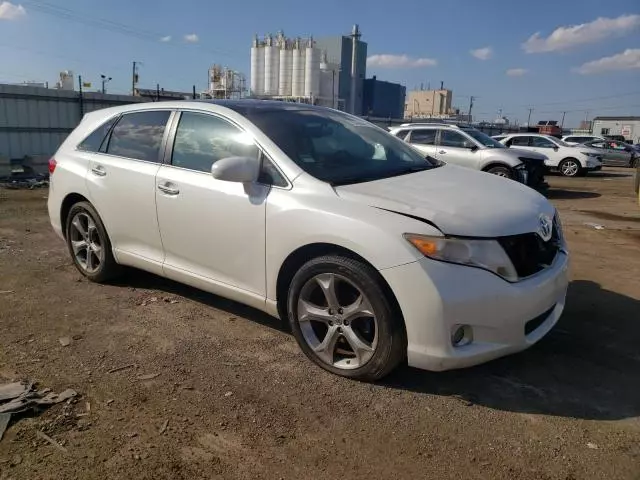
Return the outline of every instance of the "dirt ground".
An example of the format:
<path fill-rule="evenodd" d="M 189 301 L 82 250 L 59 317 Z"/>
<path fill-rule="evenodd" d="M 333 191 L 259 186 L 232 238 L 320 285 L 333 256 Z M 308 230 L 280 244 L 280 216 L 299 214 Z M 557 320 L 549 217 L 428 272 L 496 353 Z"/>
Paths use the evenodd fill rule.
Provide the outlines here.
<path fill-rule="evenodd" d="M 26 378 L 57 391 L 72 388 L 80 394 L 75 404 L 57 405 L 39 415 L 15 417 L 0 444 L 0 479 L 189 479 L 212 478 L 247 479 L 421 478 L 450 479 L 640 479 L 640 208 L 632 194 L 631 170 L 608 169 L 582 179 L 549 178 L 551 200 L 559 207 L 572 256 L 572 281 L 564 315 L 555 329 L 536 346 L 523 353 L 461 371 L 430 373 L 402 367 L 378 385 L 359 383 L 330 375 L 307 361 L 280 322 L 247 307 L 138 271 L 130 271 L 118 284 L 102 286 L 87 282 L 72 266 L 64 245 L 50 229 L 46 208 L 46 190 L 0 191 L 0 381 Z M 68 450 L 66 454 L 35 435 L 41 429 Z M 61 346 L 60 337 L 71 337 L 71 345 Z M 598 230 L 586 222 L 605 226 Z M 138 377 L 159 374 L 149 380 Z"/>

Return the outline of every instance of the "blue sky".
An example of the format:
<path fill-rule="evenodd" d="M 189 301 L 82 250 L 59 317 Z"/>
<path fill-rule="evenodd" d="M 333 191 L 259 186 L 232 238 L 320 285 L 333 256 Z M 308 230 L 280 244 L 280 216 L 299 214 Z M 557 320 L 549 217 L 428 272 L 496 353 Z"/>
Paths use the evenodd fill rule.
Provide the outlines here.
<path fill-rule="evenodd" d="M 640 5 L 637 0 L 620 0 L 610 3 L 599 0 L 564 1 L 470 0 L 405 0 L 396 3 L 385 0 L 318 0 L 305 4 L 298 1 L 265 1 L 215 2 L 208 0 L 106 0 L 0 0 L 0 81 L 15 82 L 31 80 L 55 82 L 59 70 L 70 69 L 98 87 L 101 72 L 114 78 L 107 88 L 113 93 L 130 90 L 132 60 L 141 61 L 140 86 L 154 88 L 158 82 L 166 89 L 190 91 L 194 83 L 199 91 L 206 86 L 208 65 L 218 62 L 248 73 L 251 36 L 282 30 L 289 36 L 328 36 L 349 33 L 352 23 L 359 23 L 370 58 L 366 76 L 402 83 L 409 89 L 430 83 L 432 87 L 443 81 L 454 93 L 454 104 L 467 110 L 470 96 L 477 96 L 473 112 L 483 119 L 495 119 L 499 108 L 512 120 L 526 121 L 529 107 L 534 108 L 532 120 L 559 119 L 566 110 L 565 126 L 574 126 L 587 115 L 640 115 Z"/>

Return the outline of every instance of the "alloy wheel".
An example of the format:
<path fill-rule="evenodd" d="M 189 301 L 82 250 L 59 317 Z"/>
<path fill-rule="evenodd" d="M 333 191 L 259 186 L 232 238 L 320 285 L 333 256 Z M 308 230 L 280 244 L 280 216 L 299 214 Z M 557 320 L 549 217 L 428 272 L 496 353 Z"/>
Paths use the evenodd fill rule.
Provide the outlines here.
<path fill-rule="evenodd" d="M 316 356 L 323 362 L 334 367 L 347 370 L 361 367 L 367 363 L 375 353 L 378 340 L 378 326 L 376 316 L 370 301 L 354 283 L 342 275 L 331 273 L 321 273 L 309 279 L 301 289 L 297 304 L 297 319 L 304 339 Z"/>
<path fill-rule="evenodd" d="M 103 242 L 101 238 L 95 222 L 86 212 L 78 212 L 74 216 L 71 222 L 70 229 L 70 241 L 75 259 L 78 264 L 85 272 L 90 274 L 98 271 L 104 261 L 104 255 Z"/>
<path fill-rule="evenodd" d="M 575 176 L 578 174 L 580 166 L 576 162 L 571 160 L 563 163 L 561 170 L 562 174 L 566 176 Z"/>

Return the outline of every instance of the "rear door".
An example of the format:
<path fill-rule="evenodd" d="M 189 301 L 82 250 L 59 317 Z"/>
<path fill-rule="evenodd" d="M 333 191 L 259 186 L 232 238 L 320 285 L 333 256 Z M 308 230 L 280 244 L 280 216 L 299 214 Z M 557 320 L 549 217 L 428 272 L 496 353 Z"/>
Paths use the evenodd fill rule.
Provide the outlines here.
<path fill-rule="evenodd" d="M 406 141 L 419 151 L 425 155 L 436 159 L 436 138 L 438 130 L 434 128 L 422 128 L 420 129 L 415 129 L 411 130 L 406 138 Z"/>
<path fill-rule="evenodd" d="M 481 157 L 479 150 L 470 148 L 474 144 L 461 133 L 455 130 L 441 129 L 437 141 L 436 158 L 447 163 L 475 169 L 479 169 Z"/>
<path fill-rule="evenodd" d="M 101 152 L 92 155 L 89 172 L 86 178 L 90 199 L 104 222 L 117 258 L 119 262 L 148 269 L 160 274 L 163 254 L 157 219 L 155 203 L 155 178 L 160 166 L 162 148 L 164 144 L 167 124 L 172 113 L 170 110 L 150 110 L 127 113 L 120 117 L 101 147 Z"/>

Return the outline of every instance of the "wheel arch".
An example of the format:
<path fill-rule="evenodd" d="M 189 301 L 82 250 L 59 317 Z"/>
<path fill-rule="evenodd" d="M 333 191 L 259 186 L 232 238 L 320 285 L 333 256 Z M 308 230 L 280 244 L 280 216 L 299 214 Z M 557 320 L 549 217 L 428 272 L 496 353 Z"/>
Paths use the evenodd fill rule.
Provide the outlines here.
<path fill-rule="evenodd" d="M 69 213 L 72 207 L 77 203 L 85 201 L 91 204 L 91 202 L 84 196 L 76 192 L 67 194 L 61 204 L 60 213 L 60 224 L 62 227 L 62 233 L 66 240 L 66 220 Z"/>
<path fill-rule="evenodd" d="M 282 263 L 278 272 L 276 284 L 276 303 L 279 317 L 284 320 L 288 318 L 287 311 L 287 296 L 289 287 L 295 274 L 304 263 L 314 258 L 326 255 L 339 255 L 359 261 L 371 267 L 376 273 L 379 283 L 402 322 L 403 327 L 406 329 L 400 306 L 398 301 L 391 288 L 384 278 L 372 264 L 360 255 L 352 250 L 336 244 L 319 242 L 305 245 L 298 248 L 289 254 Z"/>
<path fill-rule="evenodd" d="M 495 167 L 501 167 L 509 169 L 511 172 L 514 168 L 514 167 L 508 164 L 501 161 L 492 161 L 483 167 L 481 171 L 486 172 Z"/>

